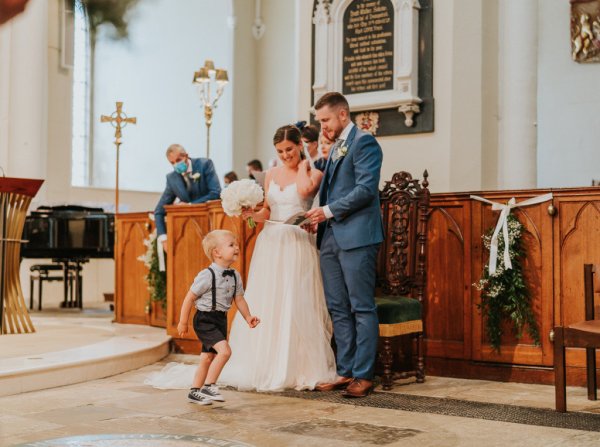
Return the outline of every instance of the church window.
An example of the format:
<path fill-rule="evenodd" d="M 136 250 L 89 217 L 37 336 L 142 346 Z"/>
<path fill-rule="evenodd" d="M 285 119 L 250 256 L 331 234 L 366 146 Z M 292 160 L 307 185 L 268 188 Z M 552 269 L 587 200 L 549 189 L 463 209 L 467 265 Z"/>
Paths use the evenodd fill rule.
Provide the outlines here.
<path fill-rule="evenodd" d="M 72 186 L 88 186 L 90 182 L 89 173 L 91 164 L 90 155 L 90 98 L 91 58 L 89 28 L 84 6 L 80 0 L 74 0 L 74 52 L 73 75 L 72 130 Z M 66 0 L 66 4 L 71 2 Z"/>

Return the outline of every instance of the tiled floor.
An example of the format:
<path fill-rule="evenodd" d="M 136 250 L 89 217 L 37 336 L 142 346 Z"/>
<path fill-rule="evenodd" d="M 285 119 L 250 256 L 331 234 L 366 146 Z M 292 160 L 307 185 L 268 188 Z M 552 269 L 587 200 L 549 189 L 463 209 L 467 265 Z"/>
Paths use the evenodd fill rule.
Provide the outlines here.
<path fill-rule="evenodd" d="M 130 434 L 126 440 L 123 436 L 83 438 L 77 443 L 36 443 L 32 445 L 141 446 L 284 446 L 414 446 L 591 446 L 600 445 L 600 433 L 543 427 L 340 404 L 251 393 L 222 391 L 228 402 L 202 407 L 187 402 L 185 390 L 157 390 L 142 384 L 149 372 L 157 371 L 168 361 L 194 362 L 197 357 L 173 355 L 163 361 L 140 369 L 108 378 L 85 383 L 0 398 L 0 446 L 6 446 L 58 438 L 89 435 Z M 424 385 L 411 384 L 395 388 L 395 392 L 552 408 L 554 395 L 553 387 L 430 377 Z M 569 407 L 600 412 L 600 405 L 586 401 L 584 388 L 569 388 Z"/>
<path fill-rule="evenodd" d="M 222 391 L 228 401 L 203 408 L 188 402 L 185 390 L 158 390 L 144 385 L 144 380 L 151 372 L 158 371 L 169 361 L 197 363 L 197 356 L 171 355 L 166 359 L 142 368 L 114 376 L 61 387 L 0 397 L 0 446 L 26 445 L 47 446 L 163 446 L 167 447 L 206 446 L 317 446 L 321 447 L 356 446 L 507 446 L 600 446 L 600 433 L 493 421 L 481 419 L 369 407 L 261 394 Z M 3 336 L 0 340 L 0 373 L 27 351 L 27 357 L 44 357 L 58 343 L 66 353 L 89 346 L 103 346 L 110 333 L 125 331 L 128 338 L 143 341 L 165 332 L 142 326 L 110 328 L 110 315 L 58 312 L 34 314 L 40 331 L 24 336 Z M 428 377 L 425 384 L 398 384 L 392 391 L 398 393 L 552 409 L 554 404 L 554 390 L 551 386 Z M 585 388 L 568 388 L 569 410 L 600 413 L 600 403 L 587 401 Z M 105 362 L 98 367 L 111 368 Z"/>

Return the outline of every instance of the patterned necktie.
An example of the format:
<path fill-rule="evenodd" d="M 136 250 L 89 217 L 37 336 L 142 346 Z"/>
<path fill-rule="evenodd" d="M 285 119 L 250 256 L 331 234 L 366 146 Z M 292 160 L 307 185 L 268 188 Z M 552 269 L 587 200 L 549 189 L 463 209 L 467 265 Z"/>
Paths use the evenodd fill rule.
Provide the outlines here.
<path fill-rule="evenodd" d="M 183 174 L 183 178 L 186 185 L 187 192 L 190 193 L 191 193 L 192 189 L 192 182 L 188 173 L 187 172 Z"/>

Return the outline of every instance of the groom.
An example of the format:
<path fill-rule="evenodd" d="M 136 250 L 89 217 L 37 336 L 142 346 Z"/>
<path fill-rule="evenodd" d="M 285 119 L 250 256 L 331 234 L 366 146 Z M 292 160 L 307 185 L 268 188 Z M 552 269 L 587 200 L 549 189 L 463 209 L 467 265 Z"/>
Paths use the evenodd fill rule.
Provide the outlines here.
<path fill-rule="evenodd" d="M 371 391 L 378 337 L 378 321 L 374 295 L 377 253 L 383 238 L 382 222 L 378 190 L 382 160 L 381 148 L 373 136 L 360 130 L 351 122 L 348 102 L 341 93 L 331 92 L 322 96 L 315 105 L 316 117 L 325 136 L 335 142 L 331 149 L 320 190 L 320 207 L 309 211 L 308 215 L 314 225 L 318 224 L 317 243 L 320 248 L 321 269 L 327 305 L 332 318 L 337 351 L 337 378 L 336 382 L 317 385 L 317 389 L 323 391 L 342 389 L 344 397 L 364 397 Z"/>

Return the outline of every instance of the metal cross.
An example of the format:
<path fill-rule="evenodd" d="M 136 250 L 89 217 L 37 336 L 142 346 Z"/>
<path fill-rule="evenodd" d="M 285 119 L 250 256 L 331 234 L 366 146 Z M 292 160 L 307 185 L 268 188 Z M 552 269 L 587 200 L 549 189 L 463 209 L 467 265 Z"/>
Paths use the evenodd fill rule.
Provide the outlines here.
<path fill-rule="evenodd" d="M 110 122 L 115 129 L 115 139 L 114 143 L 116 147 L 116 177 L 115 200 L 115 215 L 119 210 L 119 151 L 121 143 L 122 132 L 122 128 L 126 127 L 128 123 L 137 124 L 137 118 L 133 117 L 129 118 L 122 110 L 123 102 L 116 102 L 116 111 L 109 116 L 105 115 L 101 115 L 100 121 L 103 123 Z"/>

